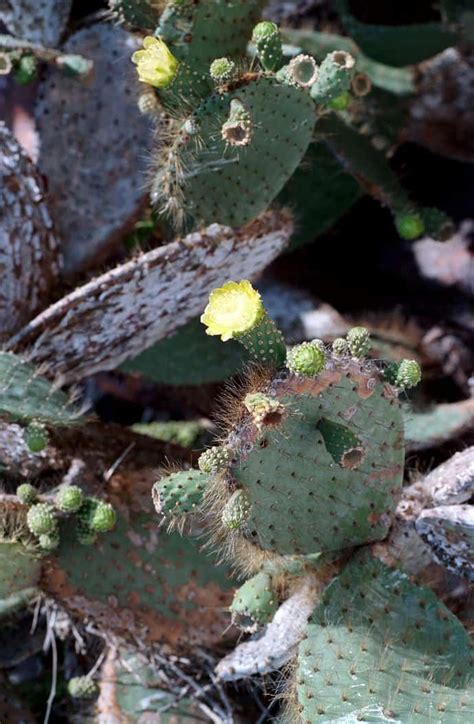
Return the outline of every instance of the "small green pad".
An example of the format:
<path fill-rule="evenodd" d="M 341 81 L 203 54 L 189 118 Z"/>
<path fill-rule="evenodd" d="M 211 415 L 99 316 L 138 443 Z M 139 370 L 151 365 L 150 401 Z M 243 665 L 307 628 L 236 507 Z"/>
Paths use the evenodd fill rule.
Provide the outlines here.
<path fill-rule="evenodd" d="M 384 538 L 388 530 L 402 482 L 404 455 L 402 418 L 398 402 L 390 393 L 375 371 L 364 375 L 353 362 L 351 375 L 334 357 L 331 365 L 340 365 L 339 371 L 325 371 L 317 378 L 291 377 L 274 385 L 272 390 L 288 412 L 278 424 L 268 427 L 263 434 L 250 422 L 242 428 L 244 456 L 232 467 L 231 472 L 237 484 L 247 495 L 251 508 L 247 523 L 250 539 L 262 548 L 284 555 L 307 554 L 335 551 Z M 359 452 L 356 459 L 350 455 L 355 443 Z M 344 452 L 349 456 L 344 465 Z"/>
<path fill-rule="evenodd" d="M 236 592 L 231 606 L 232 620 L 234 624 L 247 631 L 253 631 L 257 626 L 262 625 L 268 622 L 276 611 L 278 604 L 278 599 L 272 587 L 272 581 L 271 576 L 262 572 L 257 574 L 243 584 Z"/>
<path fill-rule="evenodd" d="M 41 558 L 28 550 L 19 542 L 0 541 L 0 601 L 20 592 L 25 589 L 31 589 L 35 587 L 39 581 L 41 570 Z"/>
<path fill-rule="evenodd" d="M 197 223 L 219 223 L 235 227 L 246 224 L 265 210 L 277 195 L 298 166 L 310 142 L 315 122 L 314 106 L 308 94 L 297 88 L 280 84 L 273 78 L 259 76 L 226 93 L 210 95 L 192 116 L 200 129 L 197 138 L 181 134 L 174 150 L 184 174 L 177 182 L 182 185 L 184 206 Z M 249 114 L 253 126 L 251 141 L 245 146 L 227 146 L 222 136 L 222 127 L 229 117 L 231 102 L 237 98 Z"/>
<path fill-rule="evenodd" d="M 472 668 L 468 633 L 457 619 L 430 590 L 412 584 L 406 575 L 387 566 L 364 551 L 352 559 L 339 576 L 328 586 L 308 625 L 306 638 L 299 644 L 296 686 L 300 721 L 305 724 L 334 721 L 353 721 L 411 723 L 464 724 L 474 718 L 474 700 L 472 688 L 468 689 Z"/>
<path fill-rule="evenodd" d="M 200 470 L 187 470 L 173 473 L 155 483 L 152 490 L 152 495 L 155 507 L 158 513 L 168 516 L 172 516 L 181 515 L 195 511 L 201 503 L 209 480 L 208 474 Z"/>

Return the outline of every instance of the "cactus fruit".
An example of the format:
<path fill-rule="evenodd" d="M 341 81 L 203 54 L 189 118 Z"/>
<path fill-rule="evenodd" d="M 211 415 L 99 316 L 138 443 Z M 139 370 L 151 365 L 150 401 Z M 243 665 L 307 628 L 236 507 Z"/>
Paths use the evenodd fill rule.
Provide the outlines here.
<path fill-rule="evenodd" d="M 397 363 L 393 363 L 388 366 L 384 373 L 388 381 L 401 389 L 409 389 L 418 385 L 421 380 L 421 368 L 417 361 L 405 359 Z"/>
<path fill-rule="evenodd" d="M 82 490 L 78 486 L 70 485 L 69 486 L 61 487 L 55 497 L 54 504 L 62 513 L 75 513 L 81 508 L 84 498 Z"/>
<path fill-rule="evenodd" d="M 270 21 L 262 21 L 256 25 L 253 31 L 252 40 L 256 47 L 258 57 L 262 65 L 265 70 L 274 72 L 279 70 L 283 63 L 282 43 L 278 26 L 274 23 Z"/>
<path fill-rule="evenodd" d="M 430 590 L 414 585 L 406 575 L 385 565 L 365 552 L 354 557 L 325 591 L 320 604 L 316 606 L 304 637 L 299 646 L 295 683 L 296 704 L 293 721 L 314 722 L 367 720 L 409 722 L 424 722 L 428 718 L 441 723 L 459 723 L 469 720 L 474 712 L 473 695 L 464 689 L 469 678 L 470 658 L 468 634 L 457 620 Z"/>
<path fill-rule="evenodd" d="M 410 240 L 414 240 L 422 236 L 425 230 L 424 222 L 421 214 L 411 211 L 403 211 L 395 214 L 395 225 L 399 234 L 403 239 Z"/>
<path fill-rule="evenodd" d="M 110 531 L 115 527 L 116 521 L 116 512 L 111 504 L 102 501 L 98 501 L 96 506 L 90 519 L 90 525 L 93 531 L 100 533 L 105 533 Z"/>
<path fill-rule="evenodd" d="M 27 505 L 31 505 L 35 503 L 37 499 L 37 491 L 31 484 L 25 483 L 18 486 L 16 490 L 16 494 L 21 503 Z"/>
<path fill-rule="evenodd" d="M 272 586 L 272 578 L 267 574 L 262 572 L 257 574 L 242 585 L 235 594 L 231 607 L 232 619 L 233 623 L 245 631 L 253 631 L 258 626 L 267 623 L 272 617 L 276 610 L 278 602 L 277 596 Z"/>
<path fill-rule="evenodd" d="M 360 358 L 364 357 L 369 353 L 371 344 L 370 341 L 370 335 L 367 329 L 363 327 L 355 327 L 350 329 L 346 337 L 350 353 L 355 358 Z"/>
<path fill-rule="evenodd" d="M 50 504 L 44 503 L 38 503 L 29 508 L 27 515 L 27 525 L 32 534 L 36 536 L 44 535 L 48 535 L 56 533 L 58 526 L 58 520 L 54 508 Z"/>
<path fill-rule="evenodd" d="M 320 373 L 325 366 L 326 358 L 324 348 L 316 342 L 305 342 L 290 349 L 287 356 L 287 368 L 294 374 L 306 376 L 314 376 Z"/>
<path fill-rule="evenodd" d="M 225 505 L 222 512 L 222 522 L 224 526 L 230 530 L 238 530 L 245 524 L 249 517 L 250 513 L 250 503 L 247 496 L 243 490 L 236 490 L 232 495 Z"/>
<path fill-rule="evenodd" d="M 341 94 L 350 89 L 352 79 L 354 72 L 355 61 L 352 55 L 344 51 L 334 51 L 328 54 L 321 64 L 316 81 L 311 86 L 311 96 L 315 102 L 322 104 L 326 104 L 341 96 Z"/>
<path fill-rule="evenodd" d="M 349 346 L 346 339 L 342 338 L 336 338 L 332 344 L 332 354 L 336 357 L 341 357 L 349 355 Z"/>
<path fill-rule="evenodd" d="M 231 452 L 226 448 L 222 446 L 213 446 L 202 453 L 199 458 L 198 465 L 200 470 L 205 473 L 215 473 L 225 468 L 230 461 L 231 457 Z"/>
<path fill-rule="evenodd" d="M 27 425 L 27 426 L 24 430 L 24 440 L 26 445 L 31 452 L 36 453 L 40 452 L 48 445 L 49 439 L 49 435 L 45 426 L 34 420 Z"/>
<path fill-rule="evenodd" d="M 197 509 L 202 501 L 207 486 L 208 478 L 207 474 L 201 470 L 190 470 L 186 471 L 173 473 L 155 483 L 153 487 L 153 501 L 157 512 L 164 515 L 179 516 L 192 512 Z"/>
<path fill-rule="evenodd" d="M 70 696 L 74 698 L 87 699 L 96 696 L 98 690 L 95 682 L 88 676 L 72 677 L 68 682 L 67 689 Z"/>

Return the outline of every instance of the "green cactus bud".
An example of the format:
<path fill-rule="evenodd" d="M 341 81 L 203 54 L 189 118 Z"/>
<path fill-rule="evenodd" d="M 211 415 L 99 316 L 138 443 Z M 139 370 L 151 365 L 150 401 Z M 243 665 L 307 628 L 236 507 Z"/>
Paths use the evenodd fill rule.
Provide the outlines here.
<path fill-rule="evenodd" d="M 277 609 L 278 601 L 275 593 L 272 588 L 272 579 L 267 573 L 259 573 L 242 585 L 236 592 L 231 606 L 232 622 L 243 630 L 251 632 L 256 630 L 258 626 L 265 624 L 270 620 Z"/>
<path fill-rule="evenodd" d="M 161 515 L 172 516 L 178 516 L 193 512 L 198 508 L 201 503 L 209 481 L 208 475 L 201 470 L 187 470 L 173 473 L 163 478 L 155 483 L 152 489 L 152 496 L 156 511 Z"/>
<path fill-rule="evenodd" d="M 33 421 L 27 425 L 23 432 L 24 441 L 30 451 L 34 453 L 40 452 L 47 446 L 49 439 L 49 435 L 44 425 L 36 421 Z"/>
<path fill-rule="evenodd" d="M 44 534 L 39 536 L 39 544 L 42 549 L 46 551 L 50 551 L 54 550 L 58 548 L 60 543 L 60 539 L 59 532 L 57 531 L 50 534 Z"/>
<path fill-rule="evenodd" d="M 72 485 L 61 488 L 57 493 L 55 499 L 55 506 L 61 511 L 65 513 L 75 513 L 81 508 L 84 499 L 82 491 L 79 487 Z"/>
<path fill-rule="evenodd" d="M 21 503 L 26 505 L 30 505 L 34 504 L 37 498 L 37 490 L 31 485 L 26 483 L 18 486 L 16 494 Z"/>
<path fill-rule="evenodd" d="M 353 327 L 347 334 L 347 341 L 350 353 L 353 357 L 358 358 L 364 357 L 369 353 L 371 348 L 370 337 L 368 330 L 364 327 Z"/>
<path fill-rule="evenodd" d="M 82 676 L 80 677 L 74 677 L 70 679 L 67 685 L 67 689 L 70 696 L 74 698 L 89 698 L 94 697 L 97 693 L 97 687 L 95 682 L 87 676 Z"/>
<path fill-rule="evenodd" d="M 223 57 L 215 60 L 211 63 L 210 70 L 211 79 L 216 83 L 225 83 L 230 81 L 234 77 L 236 69 L 236 63 L 227 57 Z"/>
<path fill-rule="evenodd" d="M 231 497 L 224 507 L 222 514 L 222 522 L 225 527 L 231 530 L 239 530 L 245 523 L 249 516 L 251 505 L 247 495 L 243 490 L 238 490 L 233 493 Z"/>
<path fill-rule="evenodd" d="M 37 61 L 35 56 L 27 54 L 21 57 L 16 65 L 14 72 L 14 77 L 17 83 L 21 85 L 27 85 L 35 79 L 37 74 Z"/>
<path fill-rule="evenodd" d="M 333 51 L 327 55 L 321 64 L 316 82 L 311 87 L 311 96 L 316 103 L 323 104 L 327 104 L 331 101 L 341 96 L 342 93 L 349 90 L 354 70 L 355 61 L 351 54 L 344 51 Z"/>
<path fill-rule="evenodd" d="M 338 96 L 330 101 L 328 105 L 332 110 L 337 111 L 342 111 L 347 109 L 351 101 L 351 94 L 347 91 L 345 91 Z"/>
<path fill-rule="evenodd" d="M 274 72 L 281 68 L 283 61 L 282 43 L 279 29 L 277 25 L 270 21 L 264 21 L 257 24 L 253 31 L 252 40 L 256 45 L 258 57 L 262 65 L 265 70 Z"/>
<path fill-rule="evenodd" d="M 248 411 L 252 416 L 256 426 L 260 429 L 264 426 L 268 426 L 278 424 L 281 420 L 285 412 L 285 408 L 280 401 L 262 393 L 248 393 L 244 399 L 244 405 Z"/>
<path fill-rule="evenodd" d="M 288 82 L 303 88 L 310 88 L 316 81 L 318 77 L 318 65 L 313 57 L 309 55 L 301 54 L 294 57 L 287 66 L 285 74 Z"/>
<path fill-rule="evenodd" d="M 51 505 L 44 503 L 39 503 L 32 506 L 27 513 L 27 525 L 32 534 L 38 536 L 46 534 L 52 534 L 56 532 L 58 524 L 55 510 Z"/>
<path fill-rule="evenodd" d="M 310 342 L 305 342 L 292 348 L 288 351 L 286 364 L 291 373 L 308 376 L 314 376 L 320 373 L 325 366 L 326 358 L 325 352 L 318 340 Z"/>
<path fill-rule="evenodd" d="M 253 129 L 252 118 L 239 99 L 232 99 L 230 106 L 230 111 L 228 119 L 223 125 L 221 131 L 223 140 L 231 146 L 245 146 L 249 145 L 252 139 Z"/>
<path fill-rule="evenodd" d="M 402 389 L 408 389 L 416 386 L 421 380 L 422 374 L 420 366 L 417 361 L 413 360 L 405 359 L 399 362 L 389 365 L 386 369 L 384 374 L 386 379 L 392 384 Z"/>
<path fill-rule="evenodd" d="M 455 225 L 449 216 L 442 211 L 436 208 L 422 208 L 421 213 L 425 228 L 426 235 L 438 241 L 445 241 L 451 238 L 455 231 Z"/>
<path fill-rule="evenodd" d="M 395 225 L 400 237 L 406 240 L 414 240 L 420 237 L 424 233 L 425 229 L 424 221 L 419 213 L 412 211 L 405 211 L 395 214 Z"/>
<path fill-rule="evenodd" d="M 344 338 L 336 338 L 332 344 L 332 352 L 335 357 L 341 357 L 345 356 L 349 354 L 349 346 L 347 342 Z"/>
<path fill-rule="evenodd" d="M 98 501 L 90 520 L 90 525 L 93 530 L 100 533 L 104 533 L 113 529 L 116 523 L 116 512 L 111 504 L 102 501 Z"/>
<path fill-rule="evenodd" d="M 199 457 L 198 464 L 200 470 L 205 473 L 214 473 L 226 468 L 232 457 L 231 452 L 226 448 L 222 446 L 214 446 L 204 451 Z"/>

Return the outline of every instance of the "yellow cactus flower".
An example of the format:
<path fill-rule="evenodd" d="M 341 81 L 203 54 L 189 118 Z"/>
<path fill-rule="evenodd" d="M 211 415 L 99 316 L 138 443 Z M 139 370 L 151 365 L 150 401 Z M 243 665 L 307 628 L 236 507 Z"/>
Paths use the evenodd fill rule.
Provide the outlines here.
<path fill-rule="evenodd" d="M 206 334 L 213 336 L 220 335 L 223 342 L 249 332 L 263 317 L 265 312 L 260 295 L 246 279 L 238 283 L 231 281 L 226 283 L 223 287 L 216 289 L 210 294 L 209 301 L 201 318 L 201 322 L 207 327 Z"/>
<path fill-rule="evenodd" d="M 136 64 L 139 78 L 140 81 L 158 88 L 167 88 L 175 78 L 179 65 L 179 63 L 162 40 L 152 36 L 146 36 L 143 41 L 143 50 L 136 51 L 132 56 L 132 62 Z"/>

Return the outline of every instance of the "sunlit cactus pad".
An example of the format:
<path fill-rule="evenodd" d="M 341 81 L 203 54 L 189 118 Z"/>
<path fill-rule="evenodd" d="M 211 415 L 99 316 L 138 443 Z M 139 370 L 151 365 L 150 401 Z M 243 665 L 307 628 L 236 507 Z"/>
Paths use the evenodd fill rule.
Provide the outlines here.
<path fill-rule="evenodd" d="M 381 721 L 452 724 L 463 724 L 474 717 L 474 695 L 469 683 L 473 673 L 468 632 L 430 590 L 413 585 L 407 576 L 364 553 L 351 561 L 336 580 L 329 585 L 309 624 L 306 637 L 299 646 L 298 663 L 295 674 L 296 708 L 294 721 L 309 724 L 332 721 Z"/>

